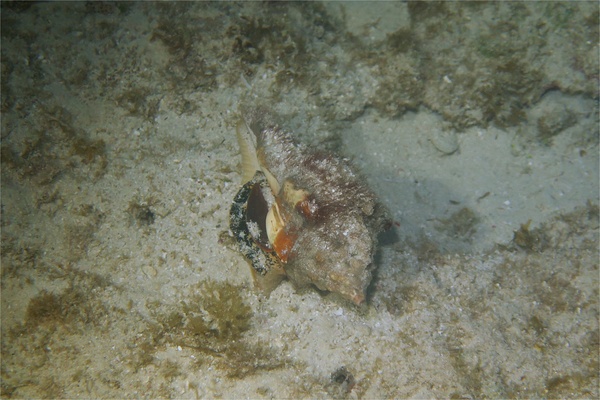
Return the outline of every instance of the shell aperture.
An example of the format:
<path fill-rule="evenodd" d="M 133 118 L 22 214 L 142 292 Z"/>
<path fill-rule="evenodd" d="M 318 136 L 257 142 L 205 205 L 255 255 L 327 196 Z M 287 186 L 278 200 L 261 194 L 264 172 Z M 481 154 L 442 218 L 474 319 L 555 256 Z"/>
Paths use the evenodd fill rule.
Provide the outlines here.
<path fill-rule="evenodd" d="M 278 266 L 279 261 L 275 252 L 268 247 L 264 246 L 264 242 L 260 238 L 261 233 L 255 230 L 261 228 L 259 223 L 248 219 L 248 212 L 249 198 L 255 187 L 266 184 L 266 179 L 261 172 L 257 172 L 254 177 L 243 185 L 234 198 L 230 211 L 230 228 L 234 235 L 240 251 L 251 263 L 254 269 L 259 275 L 264 275 Z M 252 227 L 256 223 L 259 227 Z"/>

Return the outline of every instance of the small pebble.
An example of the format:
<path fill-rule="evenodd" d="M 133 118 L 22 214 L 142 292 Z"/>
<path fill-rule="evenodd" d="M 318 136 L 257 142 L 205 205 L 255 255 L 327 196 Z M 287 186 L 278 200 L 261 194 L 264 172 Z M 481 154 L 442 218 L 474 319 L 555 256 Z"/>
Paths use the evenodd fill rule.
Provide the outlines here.
<path fill-rule="evenodd" d="M 450 155 L 456 152 L 459 148 L 459 144 L 457 136 L 455 132 L 451 131 L 445 131 L 433 130 L 429 135 L 429 139 L 430 141 L 436 149 L 445 155 Z"/>
<path fill-rule="evenodd" d="M 157 270 L 153 267 L 149 265 L 146 265 L 142 267 L 142 272 L 149 278 L 153 278 L 157 276 Z"/>

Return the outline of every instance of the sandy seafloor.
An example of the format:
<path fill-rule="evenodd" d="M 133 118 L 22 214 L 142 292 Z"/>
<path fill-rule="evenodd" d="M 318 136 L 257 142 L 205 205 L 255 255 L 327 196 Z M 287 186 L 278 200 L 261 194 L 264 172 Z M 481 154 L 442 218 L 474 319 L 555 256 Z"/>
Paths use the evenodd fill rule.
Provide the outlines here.
<path fill-rule="evenodd" d="M 598 4 L 594 2 L 534 3 L 216 3 L 2 3 L 2 166 L 1 395 L 5 398 L 599 398 L 598 115 Z M 254 290 L 249 269 L 228 232 L 228 208 L 242 181 L 235 132 L 240 106 L 255 104 L 272 109 L 301 142 L 349 158 L 390 211 L 395 228 L 383 235 L 367 304 L 360 309 L 312 289 L 297 290 L 285 281 L 267 298 Z"/>

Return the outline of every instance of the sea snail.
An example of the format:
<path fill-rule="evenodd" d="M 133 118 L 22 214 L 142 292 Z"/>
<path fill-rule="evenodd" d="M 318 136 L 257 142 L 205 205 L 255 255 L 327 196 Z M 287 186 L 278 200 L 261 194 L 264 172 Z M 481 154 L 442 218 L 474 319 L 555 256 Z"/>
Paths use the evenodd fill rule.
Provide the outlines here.
<path fill-rule="evenodd" d="M 234 235 L 241 253 L 250 262 L 257 287 L 269 293 L 286 277 L 299 287 L 314 284 L 319 290 L 334 292 L 357 305 L 366 301 L 366 290 L 372 278 L 372 272 L 375 267 L 373 260 L 378 234 L 388 223 L 387 213 L 370 190 L 363 184 L 347 162 L 330 154 L 311 151 L 305 146 L 294 141 L 292 134 L 282 130 L 266 112 L 255 109 L 243 113 L 243 117 L 237 127 L 237 136 L 242 158 L 243 185 L 234 197 L 230 212 L 230 228 Z"/>

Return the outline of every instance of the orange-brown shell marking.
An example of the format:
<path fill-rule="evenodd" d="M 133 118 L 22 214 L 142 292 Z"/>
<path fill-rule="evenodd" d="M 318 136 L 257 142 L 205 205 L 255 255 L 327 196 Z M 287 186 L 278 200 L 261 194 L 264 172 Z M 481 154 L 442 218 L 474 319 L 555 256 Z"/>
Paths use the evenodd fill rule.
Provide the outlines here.
<path fill-rule="evenodd" d="M 292 249 L 297 238 L 297 235 L 281 231 L 276 237 L 272 244 L 273 244 L 273 248 L 279 258 L 283 263 L 287 263 L 292 251 Z"/>

